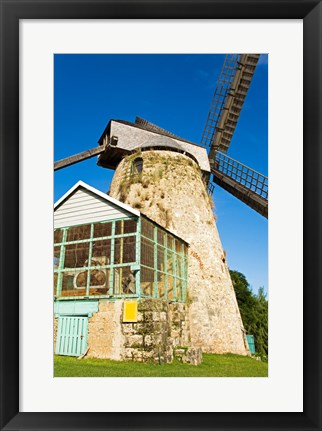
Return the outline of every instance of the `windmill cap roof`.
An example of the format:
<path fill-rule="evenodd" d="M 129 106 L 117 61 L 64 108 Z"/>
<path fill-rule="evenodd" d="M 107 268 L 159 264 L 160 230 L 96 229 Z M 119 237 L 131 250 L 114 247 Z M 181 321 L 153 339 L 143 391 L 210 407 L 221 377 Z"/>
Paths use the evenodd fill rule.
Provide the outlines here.
<path fill-rule="evenodd" d="M 146 149 L 152 149 L 171 150 L 183 153 L 193 158 L 198 163 L 201 170 L 206 172 L 210 172 L 210 167 L 207 152 L 205 148 L 190 141 L 184 139 L 152 123 L 137 117 L 135 123 L 123 120 L 110 120 L 98 142 L 101 146 L 106 135 L 110 137 L 114 136 L 118 137 L 117 145 L 113 148 L 125 151 L 133 151 L 139 148 Z M 128 130 L 123 126 L 129 126 Z"/>

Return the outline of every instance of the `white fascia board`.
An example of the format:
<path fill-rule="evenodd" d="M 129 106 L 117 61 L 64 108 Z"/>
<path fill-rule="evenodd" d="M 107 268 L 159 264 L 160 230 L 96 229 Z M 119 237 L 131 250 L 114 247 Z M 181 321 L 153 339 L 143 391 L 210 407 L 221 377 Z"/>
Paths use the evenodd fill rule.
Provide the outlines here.
<path fill-rule="evenodd" d="M 54 205 L 54 210 L 56 210 L 61 204 L 63 202 L 74 192 L 79 188 L 81 187 L 93 193 L 107 201 L 139 217 L 140 216 L 140 212 L 139 211 L 134 209 L 128 205 L 121 202 L 117 200 L 87 184 L 80 180 L 77 183 L 63 195 Z"/>

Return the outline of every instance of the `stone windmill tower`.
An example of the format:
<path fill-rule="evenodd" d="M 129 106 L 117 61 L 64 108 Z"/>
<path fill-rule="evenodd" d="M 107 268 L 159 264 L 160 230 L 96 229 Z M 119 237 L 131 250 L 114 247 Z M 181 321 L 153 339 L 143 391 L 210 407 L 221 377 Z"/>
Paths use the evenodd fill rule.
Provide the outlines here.
<path fill-rule="evenodd" d="M 248 349 L 244 329 L 226 261 L 226 256 L 218 234 L 211 195 L 214 187 L 212 181 L 221 186 L 265 217 L 268 211 L 268 199 L 267 178 L 225 155 L 228 148 L 259 58 L 258 54 L 245 54 L 241 55 L 227 55 L 220 76 L 202 138 L 201 145 L 197 145 L 173 134 L 145 120 L 137 118 L 135 123 L 111 119 L 100 138 L 98 147 L 55 164 L 55 170 L 98 154 L 98 166 L 116 170 L 108 194 L 112 197 L 138 210 L 169 231 L 181 238 L 189 244 L 188 265 L 188 285 L 186 301 L 188 305 L 189 342 L 192 346 L 201 347 L 204 352 L 248 354 Z"/>

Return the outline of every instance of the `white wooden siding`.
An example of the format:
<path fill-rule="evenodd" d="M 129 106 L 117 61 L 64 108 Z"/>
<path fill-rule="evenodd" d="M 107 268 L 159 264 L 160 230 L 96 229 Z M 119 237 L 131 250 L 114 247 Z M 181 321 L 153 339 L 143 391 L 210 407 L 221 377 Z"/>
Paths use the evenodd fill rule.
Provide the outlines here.
<path fill-rule="evenodd" d="M 85 189 L 79 189 L 73 194 L 56 209 L 54 213 L 54 224 L 55 228 L 70 226 L 114 219 L 119 218 L 125 218 L 133 215 L 125 210 L 109 202 L 89 191 Z"/>

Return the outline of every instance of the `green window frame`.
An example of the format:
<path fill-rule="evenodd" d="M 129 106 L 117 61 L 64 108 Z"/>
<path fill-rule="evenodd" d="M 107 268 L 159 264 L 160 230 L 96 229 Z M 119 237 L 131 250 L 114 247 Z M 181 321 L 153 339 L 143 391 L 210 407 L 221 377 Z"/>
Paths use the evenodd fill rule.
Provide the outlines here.
<path fill-rule="evenodd" d="M 135 218 L 123 218 L 110 221 L 98 222 L 60 228 L 54 230 L 54 295 L 60 299 L 98 297 L 138 297 L 139 275 L 137 270 L 138 266 L 139 220 Z"/>
<path fill-rule="evenodd" d="M 59 299 L 67 299 L 141 297 L 159 298 L 175 302 L 185 302 L 187 294 L 188 256 L 188 247 L 185 242 L 146 218 L 142 216 L 138 218 L 118 219 L 55 229 L 54 234 L 54 296 Z"/>
<path fill-rule="evenodd" d="M 159 298 L 175 302 L 186 302 L 188 265 L 187 254 L 188 247 L 186 243 L 151 221 L 142 216 L 141 219 L 141 252 L 140 259 L 141 277 L 140 284 L 142 297 L 150 297 Z"/>

